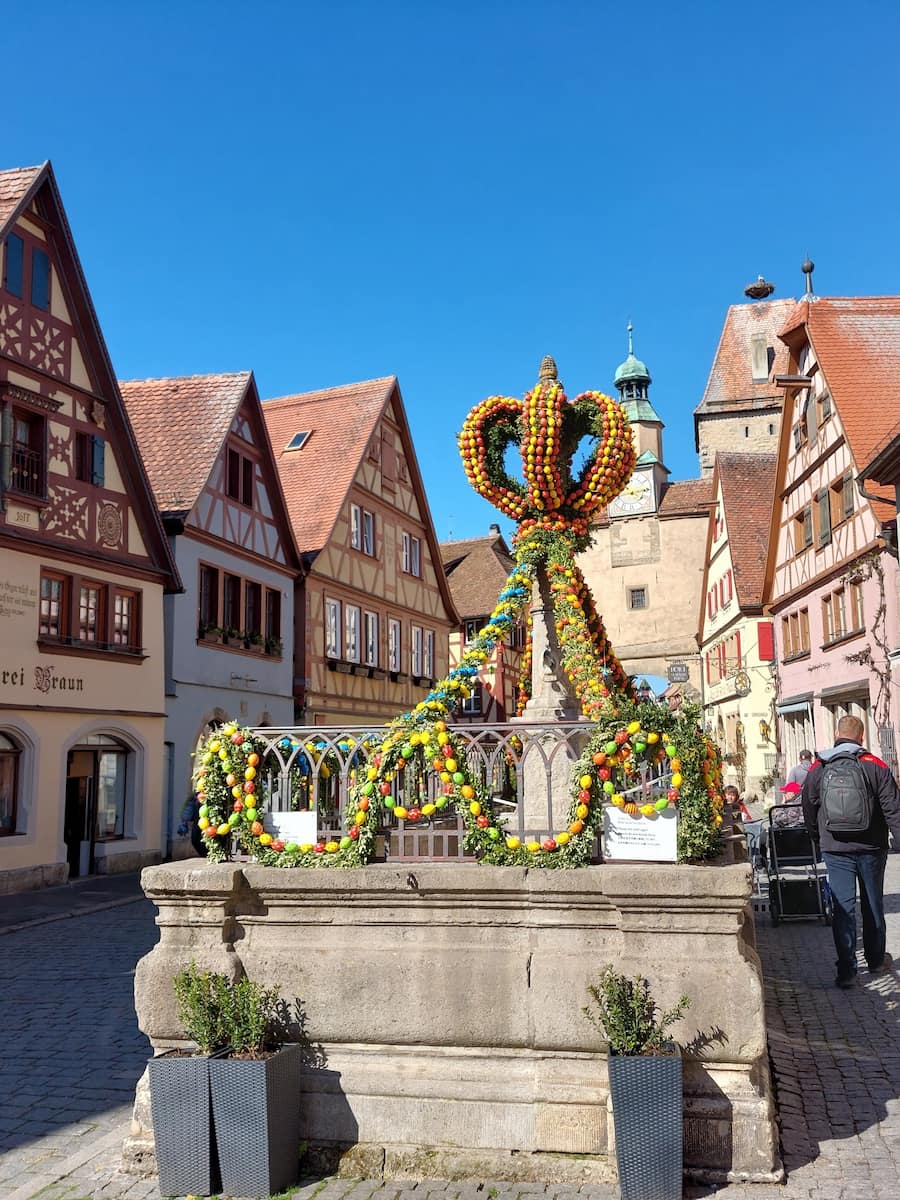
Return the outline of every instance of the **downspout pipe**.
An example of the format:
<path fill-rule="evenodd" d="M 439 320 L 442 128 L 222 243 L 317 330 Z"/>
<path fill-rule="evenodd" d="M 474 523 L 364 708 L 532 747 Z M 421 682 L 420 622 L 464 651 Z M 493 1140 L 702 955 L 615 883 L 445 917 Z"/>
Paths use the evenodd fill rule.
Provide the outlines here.
<path fill-rule="evenodd" d="M 896 559 L 900 560 L 900 548 L 898 544 L 897 524 L 896 519 L 892 527 L 882 525 L 881 534 L 888 552 Z M 855 479 L 857 490 L 860 496 L 869 501 L 877 501 L 884 502 L 884 497 L 875 495 L 867 491 L 864 485 L 864 476 L 858 474 Z M 898 489 L 895 485 L 895 509 L 900 505 L 900 495 L 898 495 Z"/>

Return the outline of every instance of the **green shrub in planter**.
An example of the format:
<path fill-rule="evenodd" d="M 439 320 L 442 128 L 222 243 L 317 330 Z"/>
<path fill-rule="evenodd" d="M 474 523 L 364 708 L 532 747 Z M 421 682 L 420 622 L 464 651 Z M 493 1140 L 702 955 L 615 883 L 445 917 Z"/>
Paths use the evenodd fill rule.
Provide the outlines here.
<path fill-rule="evenodd" d="M 300 1135 L 300 1087 L 301 1047 L 297 1044 L 280 1045 L 284 1010 L 277 987 L 269 989 L 244 977 L 230 986 L 222 1015 L 224 1036 L 229 1049 L 209 1061 L 213 1116 L 223 1192 L 246 1197 L 269 1196 L 296 1181 L 299 1173 Z"/>
<path fill-rule="evenodd" d="M 598 1029 L 609 1047 L 608 1066 L 621 1200 L 682 1200 L 683 1118 L 682 1066 L 679 1046 L 667 1036 L 668 1028 L 681 1018 L 691 1002 L 684 995 L 670 1011 L 659 1014 L 647 980 L 640 976 L 630 980 L 608 964 L 588 990 L 593 1005 L 583 1008 L 584 1015 Z"/>
<path fill-rule="evenodd" d="M 190 967 L 178 973 L 173 982 L 179 1015 L 186 1037 L 197 1045 L 198 1053 L 194 1055 L 172 1050 L 150 1060 L 148 1070 L 159 1185 L 161 1195 L 210 1194 L 219 1190 L 219 1170 L 212 1133 L 209 1070 L 210 1056 L 224 1045 L 223 1005 L 229 984 L 224 976 L 201 970 L 193 962 Z"/>

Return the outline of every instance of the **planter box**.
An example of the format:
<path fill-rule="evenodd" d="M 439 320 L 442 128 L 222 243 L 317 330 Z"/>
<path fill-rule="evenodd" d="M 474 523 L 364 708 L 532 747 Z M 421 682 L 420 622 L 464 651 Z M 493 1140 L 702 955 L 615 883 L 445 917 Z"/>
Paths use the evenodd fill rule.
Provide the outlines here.
<path fill-rule="evenodd" d="M 676 1046 L 668 1054 L 653 1056 L 628 1056 L 610 1055 L 608 1062 L 621 1200 L 682 1200 L 683 1114 L 682 1063 Z"/>
<path fill-rule="evenodd" d="M 152 1116 L 160 1192 L 162 1196 L 196 1194 L 206 1196 L 219 1191 L 220 1183 L 211 1125 L 209 1058 L 202 1056 L 186 1056 L 170 1052 L 150 1060 L 148 1069 Z"/>
<path fill-rule="evenodd" d="M 301 1062 L 300 1045 L 287 1045 L 264 1060 L 221 1058 L 211 1059 L 209 1072 L 222 1190 L 228 1195 L 246 1197 L 265 1197 L 283 1190 L 299 1177 L 300 1141 L 300 1080 Z"/>

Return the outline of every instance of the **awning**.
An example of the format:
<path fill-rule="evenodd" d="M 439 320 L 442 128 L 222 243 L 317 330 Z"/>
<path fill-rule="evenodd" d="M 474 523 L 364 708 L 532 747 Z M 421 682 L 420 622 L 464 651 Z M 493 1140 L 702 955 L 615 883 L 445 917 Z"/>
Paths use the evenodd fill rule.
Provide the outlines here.
<path fill-rule="evenodd" d="M 846 698 L 850 699 L 860 697 L 869 698 L 869 684 L 867 679 L 863 679 L 854 682 L 836 685 L 831 687 L 822 689 L 817 695 L 822 701 Z"/>
<path fill-rule="evenodd" d="M 800 712 L 809 712 L 811 701 L 811 697 L 808 699 L 792 699 L 783 703 L 776 705 L 776 711 L 778 715 L 785 715 Z"/>

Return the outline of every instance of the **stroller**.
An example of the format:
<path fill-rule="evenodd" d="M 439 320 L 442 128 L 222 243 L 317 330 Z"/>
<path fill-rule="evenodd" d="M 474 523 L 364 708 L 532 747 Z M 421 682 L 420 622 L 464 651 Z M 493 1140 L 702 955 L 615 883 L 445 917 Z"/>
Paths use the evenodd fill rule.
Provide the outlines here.
<path fill-rule="evenodd" d="M 826 876 L 818 861 L 817 848 L 805 826 L 801 824 L 777 824 L 774 817 L 791 809 L 802 809 L 800 804 L 778 806 L 770 810 L 767 824 L 760 837 L 759 849 L 761 861 L 767 875 L 770 921 L 775 927 L 783 920 L 816 918 L 831 924 L 833 911 L 831 895 Z"/>

